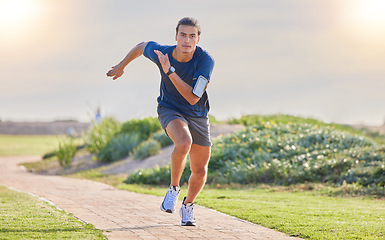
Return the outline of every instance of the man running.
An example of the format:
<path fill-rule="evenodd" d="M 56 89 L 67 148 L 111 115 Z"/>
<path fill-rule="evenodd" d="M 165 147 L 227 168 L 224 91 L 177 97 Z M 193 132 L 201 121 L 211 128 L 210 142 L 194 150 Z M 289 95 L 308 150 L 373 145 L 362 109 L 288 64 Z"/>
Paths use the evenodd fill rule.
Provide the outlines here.
<path fill-rule="evenodd" d="M 211 149 L 208 115 L 209 103 L 206 89 L 209 82 L 214 65 L 214 60 L 207 52 L 197 45 L 200 38 L 201 29 L 198 20 L 187 17 L 179 21 L 176 28 L 176 40 L 177 44 L 173 46 L 161 45 L 153 41 L 140 43 L 134 47 L 120 63 L 112 68 L 107 74 L 115 80 L 124 73 L 124 69 L 130 62 L 143 54 L 158 66 L 161 75 L 160 94 L 158 98 L 158 118 L 162 127 L 174 143 L 175 147 L 171 155 L 171 184 L 160 207 L 162 211 L 170 213 L 175 212 L 175 207 L 180 191 L 180 179 L 184 170 L 188 153 L 190 157 L 191 174 L 188 184 L 188 192 L 179 211 L 182 219 L 181 226 L 196 226 L 193 210 L 193 202 L 204 186 L 206 181 Z"/>

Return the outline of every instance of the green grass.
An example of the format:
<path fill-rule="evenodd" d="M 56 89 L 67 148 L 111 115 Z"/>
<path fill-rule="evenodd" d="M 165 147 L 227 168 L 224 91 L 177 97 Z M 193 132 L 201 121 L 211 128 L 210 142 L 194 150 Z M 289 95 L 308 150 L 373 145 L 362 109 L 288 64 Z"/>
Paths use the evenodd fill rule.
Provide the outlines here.
<path fill-rule="evenodd" d="M 306 239 L 385 239 L 385 199 L 376 199 L 367 195 L 354 197 L 355 193 L 353 184 L 342 187 L 336 187 L 313 183 L 285 187 L 264 185 L 260 186 L 230 185 L 211 185 L 205 187 L 196 200 L 197 204 L 270 228 L 283 232 L 289 235 L 297 236 Z M 119 189 L 159 196 L 164 196 L 167 186 L 162 186 L 127 184 L 121 183 L 125 176 L 107 175 L 102 174 L 100 170 L 94 169 L 71 175 L 71 177 L 84 178 L 109 184 Z M 180 201 L 187 193 L 187 185 L 181 188 Z"/>
<path fill-rule="evenodd" d="M 246 126 L 251 126 L 257 124 L 263 124 L 267 122 L 272 123 L 270 124 L 277 123 L 290 124 L 294 123 L 298 124 L 302 124 L 306 123 L 323 127 L 327 126 L 332 127 L 336 130 L 345 132 L 353 134 L 361 135 L 370 138 L 376 142 L 376 143 L 385 145 L 385 135 L 381 134 L 377 131 L 373 131 L 367 128 L 357 129 L 349 125 L 333 123 L 326 123 L 316 119 L 300 117 L 291 115 L 279 114 L 274 114 L 270 115 L 243 115 L 242 118 L 229 120 L 228 123 L 235 124 L 242 124 Z"/>
<path fill-rule="evenodd" d="M 46 153 L 54 150 L 57 148 L 59 139 L 58 136 L 48 135 L 0 135 L 0 156 L 10 156 L 33 155 L 42 155 Z"/>
<path fill-rule="evenodd" d="M 59 210 L 45 202 L 27 194 L 11 190 L 0 185 L 0 207 L 1 211 L 0 218 L 0 239 L 71 239 L 106 239 L 101 230 L 97 230 L 91 225 L 84 223 L 72 216 L 64 212 Z"/>
<path fill-rule="evenodd" d="M 346 180 L 340 184 L 333 185 L 314 183 L 312 187 L 303 188 L 295 182 L 290 187 L 274 187 L 267 185 L 260 187 L 228 184 L 228 188 L 221 189 L 211 186 L 206 187 L 198 197 L 196 203 L 245 220 L 284 232 L 291 235 L 307 239 L 385 239 L 385 199 L 374 199 L 373 196 L 383 197 L 385 189 L 381 184 L 373 185 L 377 194 L 370 196 L 374 191 L 357 184 L 346 184 Z M 341 131 L 360 135 L 371 139 L 377 144 L 385 144 L 385 137 L 376 133 L 368 132 L 361 130 L 356 130 L 350 127 L 336 124 L 328 124 L 312 119 L 304 119 L 296 117 L 276 115 L 278 116 L 246 116 L 233 123 L 242 123 L 248 126 L 258 123 L 265 124 L 269 126 L 274 125 L 273 121 L 291 124 L 311 123 L 316 128 L 332 128 L 337 131 Z M 85 178 L 106 183 L 121 189 L 160 196 L 164 196 L 166 187 L 143 185 L 122 184 L 124 177 L 102 174 L 100 168 L 71 175 L 72 177 Z M 335 169 L 317 168 L 327 171 L 327 175 L 336 174 Z M 383 173 L 383 165 L 381 170 L 369 175 L 374 179 L 378 179 L 375 174 L 379 175 Z M 240 138 L 229 139 L 229 145 L 237 143 Z M 186 195 L 186 186 L 183 186 L 180 199 Z M 240 160 L 247 160 L 247 156 L 240 155 Z M 234 168 L 240 166 L 239 162 L 234 162 Z M 266 152 L 271 153 L 273 148 L 267 148 Z M 269 144 L 270 135 L 265 134 Z M 170 181 L 169 176 L 165 176 L 166 182 Z M 209 177 L 213 175 L 214 171 L 210 170 Z M 374 154 L 369 148 L 368 154 Z M 218 160 L 212 162 L 218 164 Z M 371 165 L 374 161 L 368 161 Z M 156 179 L 150 175 L 149 178 Z M 317 184 L 321 186 L 314 188 Z M 226 146 L 226 150 L 231 150 Z M 360 197 L 350 197 L 355 195 Z"/>
<path fill-rule="evenodd" d="M 331 197 L 323 196 L 317 191 L 290 191 L 275 187 L 271 188 L 231 189 L 218 189 L 206 187 L 200 194 L 196 200 L 196 203 L 245 220 L 295 236 L 307 239 L 385 239 L 385 201 L 367 198 L 351 198 Z M 165 187 L 160 187 L 144 185 L 134 185 L 122 184 L 117 186 L 118 188 L 147 194 L 151 194 L 161 196 L 165 195 Z M 185 186 L 180 198 L 186 194 Z"/>

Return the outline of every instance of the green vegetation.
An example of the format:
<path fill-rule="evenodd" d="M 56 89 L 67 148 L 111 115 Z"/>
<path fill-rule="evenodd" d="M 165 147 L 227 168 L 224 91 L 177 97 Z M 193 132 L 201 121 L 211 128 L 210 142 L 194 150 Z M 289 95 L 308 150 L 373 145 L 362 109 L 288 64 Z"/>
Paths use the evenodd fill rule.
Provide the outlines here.
<path fill-rule="evenodd" d="M 383 239 L 385 235 L 385 201 L 367 197 L 350 197 L 356 193 L 348 185 L 340 187 L 309 183 L 284 187 L 282 186 L 260 185 L 259 186 L 234 184 L 224 185 L 207 185 L 199 195 L 195 202 L 200 205 L 267 227 L 272 228 L 287 234 L 307 239 Z M 160 196 L 164 196 L 167 186 L 128 184 L 121 183 L 122 176 L 105 175 L 95 169 L 72 175 L 72 177 L 84 178 L 109 184 L 119 189 Z M 187 193 L 187 185 L 181 187 L 180 201 Z"/>
<path fill-rule="evenodd" d="M 47 135 L 0 135 L 0 156 L 11 156 L 34 155 L 42 155 L 47 152 L 53 151 L 58 145 L 58 140 L 57 136 Z"/>
<path fill-rule="evenodd" d="M 58 161 L 57 157 L 53 157 L 45 159 L 44 159 L 41 161 L 36 161 L 23 163 L 22 165 L 28 169 L 29 171 L 37 173 L 41 173 L 46 171 L 50 169 L 58 167 L 59 159 Z"/>
<path fill-rule="evenodd" d="M 353 135 L 358 135 L 370 138 L 377 143 L 385 145 L 385 136 L 380 134 L 379 132 L 374 132 L 368 129 L 356 129 L 349 125 L 338 124 L 332 123 L 327 123 L 314 119 L 281 114 L 275 114 L 271 115 L 245 115 L 238 119 L 233 119 L 228 122 L 234 124 L 242 124 L 248 127 L 254 125 L 263 124 L 268 122 L 273 123 L 290 124 L 294 123 L 299 124 L 309 124 L 317 126 L 326 127 L 331 127 L 336 130 L 352 134 Z"/>
<path fill-rule="evenodd" d="M 295 119 L 285 116 L 282 122 L 271 122 L 258 123 L 259 118 L 248 118 L 243 123 L 249 126 L 243 131 L 221 138 L 214 143 L 209 168 L 208 183 L 228 184 L 232 183 L 249 184 L 265 183 L 281 185 L 288 185 L 309 182 L 314 182 L 340 185 L 345 184 L 353 184 L 358 188 L 366 187 L 371 189 L 373 194 L 384 195 L 385 175 L 385 147 L 369 137 L 365 137 L 336 129 L 335 125 L 320 124 L 316 121 L 303 119 L 294 123 L 290 121 Z M 169 165 L 165 167 L 138 171 L 127 178 L 126 183 L 133 183 L 154 184 L 158 183 L 165 184 L 169 182 L 171 172 Z M 187 182 L 190 174 L 187 169 L 181 180 L 183 184 Z"/>
<path fill-rule="evenodd" d="M 141 120 L 133 119 L 122 124 L 112 118 L 106 118 L 99 124 L 95 124 L 88 134 L 86 136 L 86 141 L 89 151 L 97 154 L 99 160 L 103 162 L 114 162 L 132 154 L 138 159 L 141 159 L 156 154 L 160 149 L 162 147 L 172 144 L 171 140 L 162 132 L 161 127 L 157 119 L 152 117 L 148 117 Z"/>
<path fill-rule="evenodd" d="M 60 139 L 58 148 L 54 153 L 58 159 L 61 166 L 64 167 L 69 167 L 78 149 L 78 145 L 76 143 L 74 138 L 70 137 L 65 137 L 65 138 Z"/>
<path fill-rule="evenodd" d="M 230 122 L 245 124 L 245 129 L 215 141 L 209 166 L 209 183 L 196 200 L 196 203 L 264 226 L 307 239 L 385 239 L 384 217 L 385 213 L 385 203 L 382 199 L 385 195 L 385 136 L 366 130 L 358 130 L 347 126 L 335 124 L 327 124 L 316 120 L 284 115 L 260 116 L 249 115 Z M 166 187 L 157 187 L 161 185 L 168 186 L 170 179 L 170 166 L 138 171 L 127 178 L 124 185 L 122 176 L 106 175 L 102 174 L 100 169 L 94 169 L 72 175 L 72 177 L 85 178 L 110 184 L 118 188 L 149 194 L 164 196 Z M 143 140 L 132 150 L 132 154 L 138 154 L 143 150 L 144 154 L 151 149 L 149 142 L 154 140 L 164 147 L 163 140 L 170 143 L 169 138 L 161 131 L 157 131 L 146 133 L 147 139 Z M 186 184 L 190 174 L 188 161 L 182 177 L 182 184 Z M 113 139 L 124 134 L 119 130 L 114 133 L 100 151 L 113 141 Z M 180 198 L 186 196 L 186 186 L 183 186 Z M 129 131 L 130 134 L 141 130 Z M 137 126 L 137 123 L 126 126 Z"/>
<path fill-rule="evenodd" d="M 163 130 L 161 130 L 156 132 L 152 135 L 152 137 L 153 139 L 160 143 L 160 144 L 162 148 L 173 144 L 172 140 L 169 138 Z"/>
<path fill-rule="evenodd" d="M 102 120 L 100 124 L 94 124 L 94 125 L 90 131 L 86 136 L 85 138 L 87 147 L 91 153 L 99 153 L 111 140 L 121 129 L 121 124 L 116 120 L 112 118 L 106 118 Z"/>
<path fill-rule="evenodd" d="M 214 123 L 218 124 L 225 123 L 222 121 L 217 120 L 214 116 L 213 116 L 209 114 L 209 116 L 208 114 L 210 124 Z"/>
<path fill-rule="evenodd" d="M 384 223 L 385 209 L 385 203 L 381 201 L 354 198 L 346 199 L 317 196 L 313 196 L 309 193 L 276 192 L 266 189 L 236 190 L 222 190 L 208 189 L 197 201 L 197 203 L 245 220 L 284 232 L 290 235 L 311 239 L 383 239 L 385 236 L 385 227 Z"/>
<path fill-rule="evenodd" d="M 154 139 L 150 139 L 148 140 L 143 142 L 135 149 L 134 158 L 137 159 L 143 159 L 156 154 L 161 150 L 161 144 L 157 141 Z"/>
<path fill-rule="evenodd" d="M 98 154 L 98 158 L 103 162 L 111 162 L 122 159 L 123 158 L 131 154 L 136 146 L 140 144 L 141 140 L 139 134 L 135 133 L 123 133 L 113 137 L 109 141 L 104 148 L 102 148 Z"/>
<path fill-rule="evenodd" d="M 300 185 L 289 187 L 272 187 L 268 186 L 250 187 L 232 184 L 231 186 L 223 189 L 211 186 L 206 186 L 196 200 L 197 204 L 267 227 L 283 232 L 289 235 L 296 236 L 307 239 L 383 239 L 385 235 L 385 201 L 368 198 L 345 198 L 324 196 L 333 189 L 316 185 Z M 121 184 L 115 186 L 121 189 L 160 196 L 164 196 L 165 187 L 150 185 Z M 182 187 L 180 196 L 181 201 L 186 194 L 186 187 Z"/>
<path fill-rule="evenodd" d="M 10 190 L 0 185 L 0 207 L 1 211 L 0 218 L 0 239 L 54 239 L 106 239 L 101 230 L 97 230 L 91 225 L 83 223 L 77 219 L 62 211 L 60 211 L 47 203 L 27 194 L 22 193 Z"/>
<path fill-rule="evenodd" d="M 135 133 L 139 134 L 140 140 L 144 141 L 151 137 L 152 134 L 162 129 L 157 118 L 149 117 L 140 120 L 138 119 L 133 119 L 124 123 L 122 126 L 121 133 Z"/>

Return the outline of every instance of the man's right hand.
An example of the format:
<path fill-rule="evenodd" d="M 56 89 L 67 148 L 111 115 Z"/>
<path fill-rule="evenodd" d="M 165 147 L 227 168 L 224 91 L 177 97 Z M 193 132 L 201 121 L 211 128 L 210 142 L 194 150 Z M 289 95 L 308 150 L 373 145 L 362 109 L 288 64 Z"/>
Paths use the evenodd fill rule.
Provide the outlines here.
<path fill-rule="evenodd" d="M 119 65 L 113 66 L 111 70 L 107 72 L 107 76 L 110 77 L 114 77 L 111 79 L 115 80 L 123 75 L 124 71 L 122 67 Z"/>

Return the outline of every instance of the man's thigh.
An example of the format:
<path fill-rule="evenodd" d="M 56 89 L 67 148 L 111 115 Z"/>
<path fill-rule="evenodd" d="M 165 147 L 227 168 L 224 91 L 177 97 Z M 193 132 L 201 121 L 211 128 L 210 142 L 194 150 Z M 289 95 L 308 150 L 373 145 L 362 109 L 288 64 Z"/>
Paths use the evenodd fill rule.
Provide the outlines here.
<path fill-rule="evenodd" d="M 192 145 L 192 137 L 188 126 L 185 122 L 180 119 L 175 119 L 168 123 L 168 124 L 165 129 L 168 135 L 174 143 L 175 144 L 184 143 Z"/>
<path fill-rule="evenodd" d="M 209 125 L 209 121 L 207 117 L 205 118 L 197 118 L 184 115 L 172 109 L 161 106 L 158 106 L 158 118 L 160 123 L 162 127 L 173 141 L 178 144 L 180 140 L 187 140 L 186 137 L 193 140 L 192 141 L 193 144 L 197 144 L 203 146 L 211 146 Z"/>

